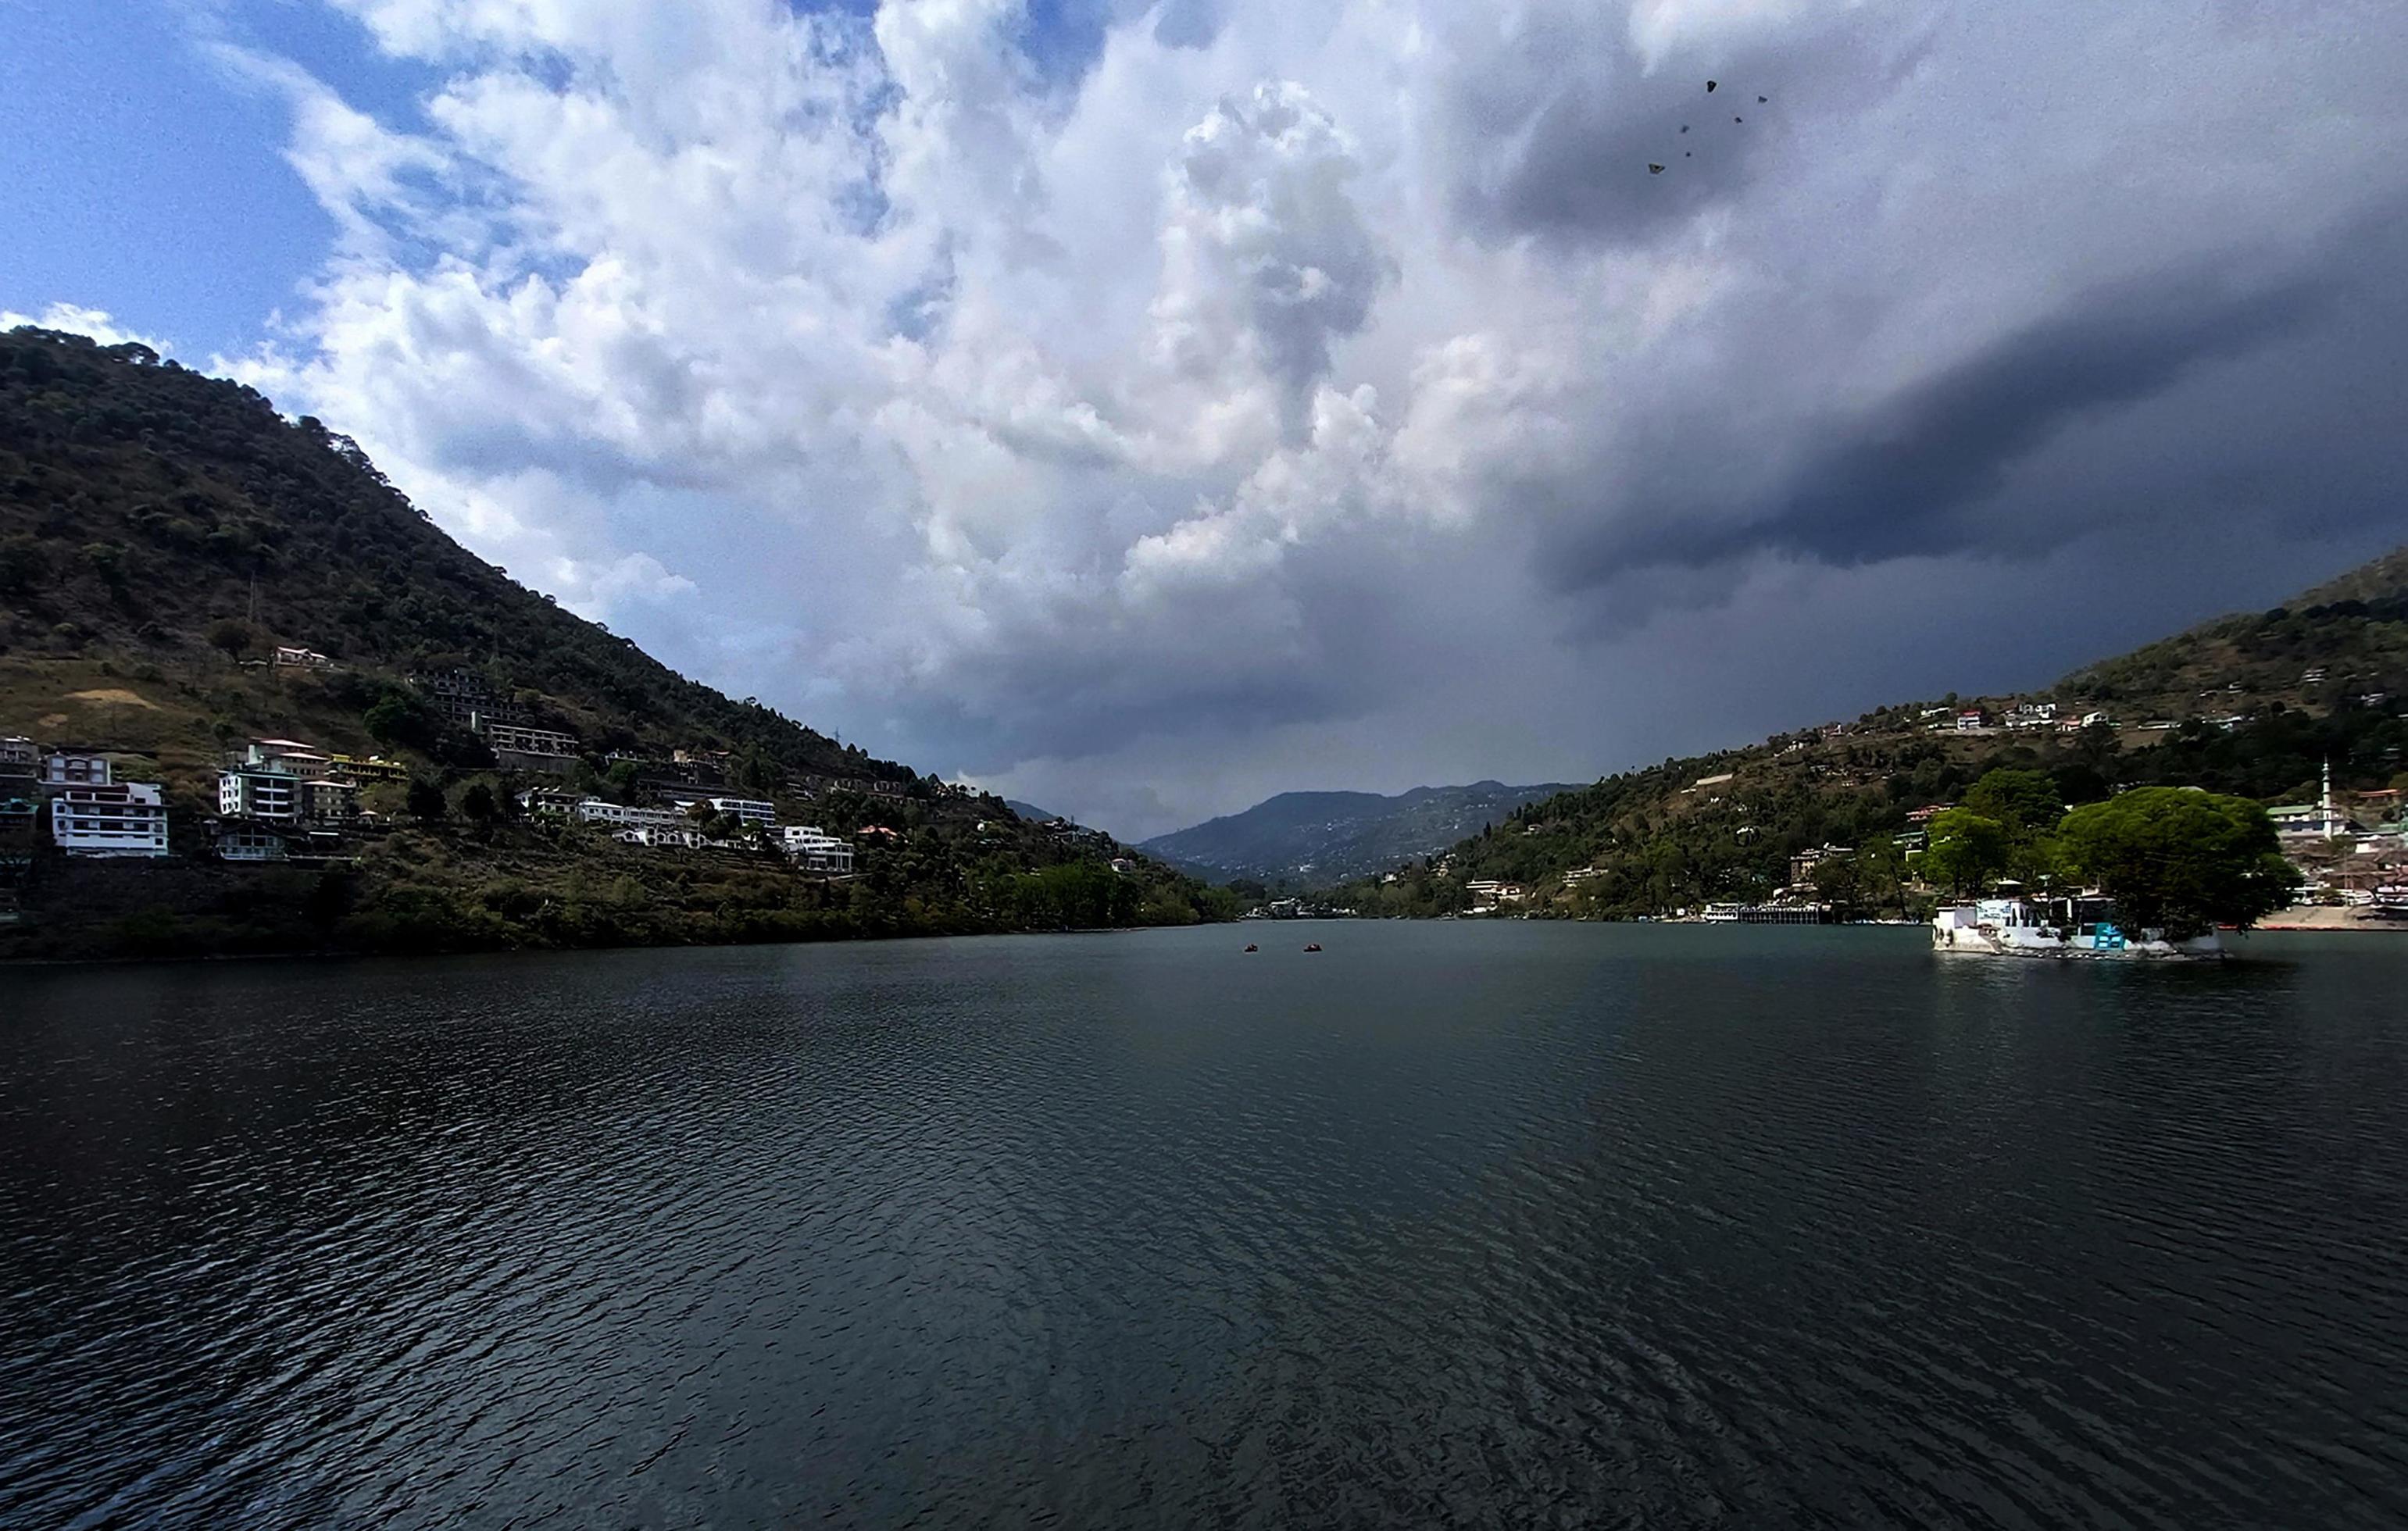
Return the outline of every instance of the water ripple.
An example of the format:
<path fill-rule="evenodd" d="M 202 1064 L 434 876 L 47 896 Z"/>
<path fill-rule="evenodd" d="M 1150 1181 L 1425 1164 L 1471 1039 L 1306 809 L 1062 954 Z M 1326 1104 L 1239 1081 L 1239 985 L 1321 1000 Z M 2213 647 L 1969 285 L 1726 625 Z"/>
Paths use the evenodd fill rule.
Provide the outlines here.
<path fill-rule="evenodd" d="M 1342 925 L 1241 961 L 1228 931 L 833 948 L 0 974 L 0 1525 L 1369 1524 L 2061 1526 L 2394 1525 L 2408 1507 L 2408 946 L 2259 937 L 2245 966 L 2207 974 L 1933 963 L 1914 933 L 1540 927 Z"/>

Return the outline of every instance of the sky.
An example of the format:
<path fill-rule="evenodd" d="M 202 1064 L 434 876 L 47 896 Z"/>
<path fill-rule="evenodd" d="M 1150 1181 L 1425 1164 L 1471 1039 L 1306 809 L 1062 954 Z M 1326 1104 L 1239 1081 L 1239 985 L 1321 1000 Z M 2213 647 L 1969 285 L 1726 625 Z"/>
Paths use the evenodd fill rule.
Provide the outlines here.
<path fill-rule="evenodd" d="M 0 0 L 0 314 L 150 342 L 352 436 L 435 520 L 480 554 L 696 677 L 891 756 L 1141 837 L 1293 790 L 1590 778 L 1911 699 L 2026 688 L 2219 611 L 2263 606 L 2408 538 L 2408 8 L 2392 0 L 1613 0 L 1610 1 L 955 0 L 792 7 L 770 0 L 163 0 L 124 7 Z"/>

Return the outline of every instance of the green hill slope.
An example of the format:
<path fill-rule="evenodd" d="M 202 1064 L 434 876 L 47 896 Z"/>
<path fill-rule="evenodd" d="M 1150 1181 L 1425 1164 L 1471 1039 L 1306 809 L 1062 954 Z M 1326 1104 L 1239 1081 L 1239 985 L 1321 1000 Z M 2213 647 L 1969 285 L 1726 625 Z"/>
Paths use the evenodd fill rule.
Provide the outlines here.
<path fill-rule="evenodd" d="M 1627 918 L 1775 896 L 1828 845 L 1857 851 L 1821 874 L 1826 890 L 1865 911 L 1899 907 L 1907 871 L 1898 837 L 1912 837 L 1914 810 L 1950 802 L 1992 767 L 2044 770 L 2070 805 L 2139 784 L 2193 785 L 2268 800 L 2308 796 L 2326 761 L 2344 791 L 2390 788 L 2408 767 L 2408 549 L 2400 550 L 2267 612 L 2225 618 L 2079 672 L 2046 693 L 1905 705 L 1771 738 L 1758 745 L 1622 773 L 1522 808 L 1508 821 L 1438 855 L 1349 886 L 1337 896 L 1368 913 L 1426 915 L 1465 909 L 1475 880 L 1521 885 L 1527 913 Z M 2003 726 L 2015 708 L 2054 703 L 2057 716 L 2036 727 Z M 1956 715 L 1978 708 L 1987 723 L 1960 732 Z M 2059 726 L 2096 713 L 2107 720 L 2086 728 Z"/>
<path fill-rule="evenodd" d="M 22 901 L 29 918 L 0 931 L 0 955 L 329 947 L 442 948 L 1029 928 L 1191 920 L 1226 911 L 1224 899 L 1155 864 L 1129 861 L 1108 837 L 1025 824 L 996 798 L 967 796 L 777 713 L 692 681 L 466 552 L 392 487 L 352 444 L 309 419 L 288 422 L 256 392 L 159 360 L 147 349 L 22 328 L 0 337 L 0 732 L 118 751 L 135 777 L 167 783 L 178 867 L 102 866 L 46 856 Z M 417 680 L 438 676 L 467 685 L 516 722 L 574 737 L 566 785 L 636 801 L 636 778 L 665 773 L 681 753 L 724 792 L 776 799 L 782 818 L 850 836 L 875 827 L 852 881 L 799 879 L 770 852 L 674 856 L 622 846 L 581 827 L 519 823 L 509 810 L 517 791 L 555 780 L 509 770 Z M 200 823 L 214 810 L 214 774 L 228 747 L 259 737 L 296 737 L 351 754 L 380 751 L 415 772 L 425 814 L 408 813 L 401 783 L 363 794 L 384 822 L 356 844 L 357 864 L 313 872 L 208 866 Z M 280 645 L 326 655 L 325 668 L 288 668 L 265 663 Z"/>

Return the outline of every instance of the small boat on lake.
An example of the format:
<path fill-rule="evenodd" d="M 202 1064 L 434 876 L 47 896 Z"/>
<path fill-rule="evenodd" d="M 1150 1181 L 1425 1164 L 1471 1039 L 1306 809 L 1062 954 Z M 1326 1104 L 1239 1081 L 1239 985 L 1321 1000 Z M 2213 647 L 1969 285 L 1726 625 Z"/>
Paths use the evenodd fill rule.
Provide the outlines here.
<path fill-rule="evenodd" d="M 1303 949 L 1306 952 L 1320 952 L 1323 949 L 1319 943 L 1313 942 L 1306 945 Z"/>
<path fill-rule="evenodd" d="M 1258 952 L 1258 946 L 1254 943 L 1248 943 L 1243 949 L 1246 953 L 1253 953 Z"/>

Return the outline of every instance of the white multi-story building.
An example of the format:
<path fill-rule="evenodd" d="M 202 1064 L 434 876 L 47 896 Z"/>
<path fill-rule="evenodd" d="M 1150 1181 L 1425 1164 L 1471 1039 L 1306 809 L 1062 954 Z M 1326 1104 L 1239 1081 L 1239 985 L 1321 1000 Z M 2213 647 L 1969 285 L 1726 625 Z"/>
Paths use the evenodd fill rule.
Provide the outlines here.
<path fill-rule="evenodd" d="M 674 846 L 695 850 L 707 843 L 694 819 L 681 809 L 625 806 L 596 798 L 585 798 L 568 810 L 577 821 L 608 825 L 621 841 L 651 847 Z"/>
<path fill-rule="evenodd" d="M 141 782 L 65 784 L 55 793 L 50 802 L 53 840 L 66 854 L 90 857 L 164 857 L 168 854 L 167 815 L 160 784 Z"/>
<path fill-rule="evenodd" d="M 280 823 L 295 822 L 301 815 L 300 792 L 302 779 L 288 770 L 264 766 L 241 766 L 220 772 L 218 810 L 222 817 Z"/>
<path fill-rule="evenodd" d="M 341 823 L 355 816 L 358 784 L 344 777 L 327 774 L 333 769 L 330 757 L 294 740 L 260 740 L 250 746 L 242 759 L 220 772 L 218 807 L 221 817 L 277 823 Z"/>
<path fill-rule="evenodd" d="M 711 797 L 705 800 L 715 813 L 724 813 L 749 823 L 775 825 L 776 818 L 774 805 L 767 801 L 728 797 Z"/>
<path fill-rule="evenodd" d="M 570 810 L 572 816 L 581 822 L 602 823 L 617 827 L 691 827 L 693 821 L 681 809 L 626 806 L 597 798 L 587 797 L 576 803 Z"/>
<path fill-rule="evenodd" d="M 788 825 L 781 829 L 781 836 L 783 851 L 802 870 L 840 875 L 852 873 L 854 853 L 849 842 L 824 834 L 818 826 Z"/>

